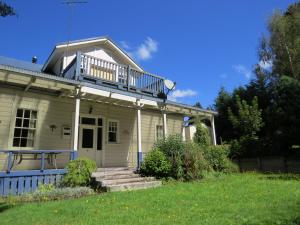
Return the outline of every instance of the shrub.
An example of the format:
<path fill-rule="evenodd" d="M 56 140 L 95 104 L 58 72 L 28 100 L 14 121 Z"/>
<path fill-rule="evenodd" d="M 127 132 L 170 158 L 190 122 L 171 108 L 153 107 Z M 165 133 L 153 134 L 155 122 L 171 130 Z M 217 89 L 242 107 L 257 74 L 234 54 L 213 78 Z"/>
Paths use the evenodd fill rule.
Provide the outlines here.
<path fill-rule="evenodd" d="M 96 165 L 95 161 L 89 159 L 83 158 L 79 158 L 77 159 L 69 162 L 67 166 L 68 171 L 63 180 L 63 185 L 72 187 L 79 186 L 85 186 L 90 184 L 91 180 L 91 173 L 95 171 L 96 169 Z"/>
<path fill-rule="evenodd" d="M 207 160 L 209 164 L 215 171 L 226 172 L 236 172 L 238 171 L 238 167 L 232 162 L 228 159 L 229 151 L 229 145 L 217 145 L 215 146 L 209 146 L 205 148 L 204 149 L 204 156 L 206 160 Z"/>
<path fill-rule="evenodd" d="M 171 168 L 171 164 L 168 160 L 163 152 L 159 150 L 155 149 L 148 153 L 145 158 L 141 165 L 140 172 L 142 175 L 149 176 L 154 176 L 157 178 L 164 178 L 169 176 L 170 174 Z"/>
<path fill-rule="evenodd" d="M 204 157 L 202 151 L 201 147 L 197 144 L 193 143 L 186 143 L 185 146 L 184 159 L 183 157 L 184 176 L 185 180 L 193 180 L 203 178 L 204 173 L 210 170 L 209 164 L 208 163 Z"/>
<path fill-rule="evenodd" d="M 166 138 L 158 141 L 154 144 L 154 149 L 158 149 L 164 153 L 171 164 L 171 176 L 176 179 L 182 179 L 184 175 L 183 165 L 184 143 L 180 135 L 171 135 Z"/>
<path fill-rule="evenodd" d="M 193 140 L 194 138 L 194 142 L 200 144 L 200 145 L 209 146 L 211 143 L 211 138 L 209 134 L 208 129 L 200 122 L 198 122 L 196 126 L 196 130 Z"/>
<path fill-rule="evenodd" d="M 181 136 L 179 135 L 169 135 L 167 138 L 158 140 L 154 145 L 154 149 L 156 149 L 160 150 L 167 156 L 171 157 L 174 155 L 182 155 L 184 151 L 184 143 Z"/>

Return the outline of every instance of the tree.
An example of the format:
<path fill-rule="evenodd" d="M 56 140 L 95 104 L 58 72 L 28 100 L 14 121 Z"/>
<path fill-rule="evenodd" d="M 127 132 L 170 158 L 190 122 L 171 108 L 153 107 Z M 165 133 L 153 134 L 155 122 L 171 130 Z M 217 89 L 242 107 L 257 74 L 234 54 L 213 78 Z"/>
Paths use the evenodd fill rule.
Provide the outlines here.
<path fill-rule="evenodd" d="M 215 118 L 215 123 L 217 139 L 219 141 L 228 141 L 232 140 L 234 131 L 231 123 L 228 116 L 228 107 L 233 107 L 233 100 L 232 95 L 228 92 L 226 91 L 224 87 L 222 87 L 218 94 L 218 95 L 215 101 L 214 110 L 218 112 L 218 114 Z"/>
<path fill-rule="evenodd" d="M 211 145 L 211 139 L 208 130 L 200 120 L 196 125 L 196 131 L 194 135 L 194 142 L 199 144 L 203 146 L 207 146 Z"/>
<path fill-rule="evenodd" d="M 232 141 L 232 146 L 233 146 L 231 154 L 232 157 L 240 156 L 251 156 L 255 155 L 260 154 L 259 140 L 257 134 L 260 130 L 263 125 L 262 118 L 262 110 L 259 109 L 258 105 L 258 101 L 257 97 L 254 97 L 250 106 L 245 100 L 241 100 L 237 94 L 236 99 L 237 110 L 234 114 L 231 108 L 228 108 L 228 113 L 229 119 L 232 124 L 233 128 L 238 132 L 238 137 Z"/>
<path fill-rule="evenodd" d="M 228 108 L 229 121 L 230 120 L 231 121 L 233 128 L 237 130 L 239 132 L 240 136 L 256 136 L 258 131 L 260 130 L 263 125 L 262 119 L 261 114 L 262 116 L 262 110 L 259 109 L 258 104 L 258 98 L 254 97 L 252 101 L 252 105 L 249 105 L 245 100 L 241 100 L 239 96 L 238 95 L 236 96 L 237 114 L 233 113 L 231 108 Z"/>
<path fill-rule="evenodd" d="M 10 6 L 5 3 L 6 2 L 0 1 L 0 15 L 1 17 L 12 16 L 16 15 L 16 13 L 13 7 Z"/>
<path fill-rule="evenodd" d="M 258 51 L 259 61 L 255 66 L 254 72 L 257 76 L 246 85 L 234 89 L 232 93 L 228 93 L 222 88 L 215 102 L 215 109 L 219 113 L 215 121 L 216 123 L 217 135 L 221 136 L 223 141 L 229 142 L 233 143 L 235 149 L 241 149 L 244 151 L 240 156 L 247 155 L 258 156 L 254 154 L 273 155 L 282 155 L 287 156 L 295 153 L 295 146 L 300 146 L 300 140 L 299 138 L 300 128 L 300 30 L 300 2 L 289 6 L 285 12 L 276 12 L 270 18 L 268 28 L 269 33 L 261 38 Z M 246 120 L 243 126 L 240 120 L 239 112 L 241 108 L 247 109 L 246 105 L 253 106 L 253 98 L 257 98 L 258 109 L 262 112 L 260 116 L 264 125 L 258 130 L 255 129 L 255 125 Z M 254 130 L 255 135 L 252 135 L 244 129 Z M 256 152 L 252 151 L 259 148 L 262 151 Z"/>
<path fill-rule="evenodd" d="M 285 13 L 275 12 L 271 17 L 269 21 L 268 29 L 270 34 L 269 38 L 263 37 L 260 44 L 259 54 L 260 62 L 268 64 L 273 63 L 271 74 L 275 76 L 283 76 L 283 75 L 292 77 L 298 80 L 300 80 L 300 15 L 300 2 L 298 2 L 289 6 Z"/>
<path fill-rule="evenodd" d="M 187 123 L 187 125 L 193 125 L 195 122 L 195 117 L 189 117 Z M 192 106 L 194 107 L 202 109 L 202 106 L 200 102 L 199 101 L 197 102 Z"/>

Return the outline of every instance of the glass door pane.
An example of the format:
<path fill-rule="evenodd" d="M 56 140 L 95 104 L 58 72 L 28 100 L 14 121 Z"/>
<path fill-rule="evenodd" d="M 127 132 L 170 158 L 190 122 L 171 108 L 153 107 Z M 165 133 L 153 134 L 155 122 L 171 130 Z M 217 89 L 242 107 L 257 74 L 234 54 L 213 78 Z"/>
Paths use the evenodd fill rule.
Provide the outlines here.
<path fill-rule="evenodd" d="M 92 128 L 82 128 L 82 146 L 80 147 L 85 148 L 93 148 L 94 146 L 94 129 Z"/>

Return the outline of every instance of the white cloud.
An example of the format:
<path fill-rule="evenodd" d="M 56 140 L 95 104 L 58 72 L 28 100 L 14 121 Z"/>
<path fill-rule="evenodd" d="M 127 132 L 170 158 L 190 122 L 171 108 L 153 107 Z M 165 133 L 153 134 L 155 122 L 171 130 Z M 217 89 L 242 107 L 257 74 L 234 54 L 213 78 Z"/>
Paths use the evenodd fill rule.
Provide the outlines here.
<path fill-rule="evenodd" d="M 127 50 L 131 49 L 130 45 L 125 41 L 120 41 L 121 46 L 125 49 Z"/>
<path fill-rule="evenodd" d="M 272 65 L 273 67 L 272 61 L 266 61 L 268 62 L 260 61 L 259 63 L 260 67 L 266 70 L 271 69 Z"/>
<path fill-rule="evenodd" d="M 143 60 L 147 60 L 151 58 L 153 53 L 157 52 L 158 48 L 158 43 L 156 41 L 149 37 L 147 37 L 147 38 L 138 48 L 136 52 L 136 55 L 138 59 Z"/>
<path fill-rule="evenodd" d="M 158 42 L 150 37 L 147 37 L 142 43 L 135 48 L 133 48 L 125 41 L 121 41 L 120 43 L 125 50 L 127 50 L 128 55 L 131 57 L 136 59 L 137 60 L 143 61 L 148 60 L 152 58 L 154 53 L 156 53 L 158 50 Z"/>
<path fill-rule="evenodd" d="M 251 71 L 244 66 L 244 65 L 239 64 L 237 65 L 233 65 L 233 69 L 235 69 L 237 73 L 242 74 L 246 79 L 250 79 L 251 77 Z"/>
<path fill-rule="evenodd" d="M 195 96 L 197 95 L 197 92 L 190 89 L 182 90 L 178 89 L 174 91 L 168 96 L 168 98 L 169 100 L 174 101 L 178 101 L 178 98 L 183 98 Z"/>

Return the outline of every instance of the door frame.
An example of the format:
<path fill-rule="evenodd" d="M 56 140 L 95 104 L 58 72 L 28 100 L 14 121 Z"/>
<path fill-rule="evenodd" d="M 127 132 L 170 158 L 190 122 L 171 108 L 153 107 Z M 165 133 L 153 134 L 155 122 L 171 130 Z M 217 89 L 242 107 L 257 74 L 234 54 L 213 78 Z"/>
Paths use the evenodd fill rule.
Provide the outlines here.
<path fill-rule="evenodd" d="M 78 152 L 81 148 L 80 145 L 82 142 L 82 140 L 80 138 L 81 133 L 81 129 L 86 127 L 87 128 L 93 128 L 94 130 L 94 139 L 95 148 L 94 148 L 96 160 L 96 164 L 101 163 L 102 168 L 104 165 L 105 167 L 105 136 L 106 122 L 105 117 L 101 115 L 89 114 L 84 113 L 80 113 L 79 116 L 79 123 L 78 142 Z M 102 150 L 98 150 L 97 147 L 97 136 L 98 128 L 101 127 L 102 127 Z M 95 125 L 81 124 L 81 117 L 94 118 L 96 119 L 96 123 Z M 98 126 L 98 121 L 97 121 L 99 118 L 102 119 L 102 126 Z M 101 157 L 101 161 L 97 161 L 97 157 Z"/>

